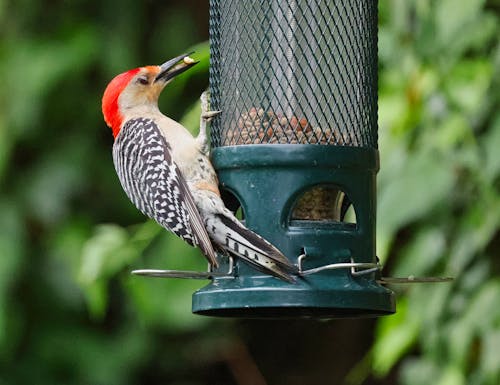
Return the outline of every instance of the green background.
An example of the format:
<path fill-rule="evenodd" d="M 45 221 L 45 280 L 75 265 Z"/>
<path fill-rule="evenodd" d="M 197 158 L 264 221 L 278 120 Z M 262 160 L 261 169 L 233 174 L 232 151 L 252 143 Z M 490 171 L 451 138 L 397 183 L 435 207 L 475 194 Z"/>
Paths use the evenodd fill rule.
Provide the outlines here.
<path fill-rule="evenodd" d="M 262 321 L 215 319 L 191 315 L 191 293 L 205 283 L 198 281 L 145 279 L 130 276 L 130 269 L 148 267 L 204 270 L 207 264 L 198 252 L 145 219 L 128 201 L 119 184 L 111 159 L 112 135 L 101 118 L 100 99 L 108 80 L 124 70 L 147 64 L 156 64 L 193 48 L 201 63 L 174 81 L 160 98 L 161 110 L 196 132 L 199 112 L 198 97 L 208 83 L 208 6 L 206 1 L 66 1 L 0 0 L 0 353 L 0 384 L 252 384 L 348 384 L 459 385 L 500 383 L 500 281 L 499 277 L 500 167 L 500 83 L 499 2 L 495 0 L 381 0 L 379 23 L 379 137 L 381 168 L 378 177 L 377 251 L 389 276 L 422 276 L 449 275 L 457 278 L 450 284 L 398 286 L 398 314 L 376 320 L 296 321 Z"/>

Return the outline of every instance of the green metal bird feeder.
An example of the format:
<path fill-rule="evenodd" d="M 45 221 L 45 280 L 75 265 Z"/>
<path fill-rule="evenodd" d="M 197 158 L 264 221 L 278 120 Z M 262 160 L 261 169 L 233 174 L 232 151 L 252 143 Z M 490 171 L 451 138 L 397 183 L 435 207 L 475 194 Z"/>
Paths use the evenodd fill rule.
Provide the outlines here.
<path fill-rule="evenodd" d="M 212 281 L 193 295 L 193 312 L 203 315 L 277 318 L 286 317 L 359 317 L 392 314 L 395 310 L 394 293 L 376 282 L 381 271 L 375 253 L 376 176 L 379 166 L 377 144 L 377 2 L 368 0 L 292 1 L 232 1 L 210 0 L 211 65 L 210 70 L 211 109 L 224 111 L 212 123 L 212 161 L 217 171 L 226 205 L 235 211 L 241 208 L 246 226 L 272 242 L 299 268 L 296 283 L 288 283 L 261 273 L 241 261 L 222 257 L 221 267 L 212 273 Z"/>

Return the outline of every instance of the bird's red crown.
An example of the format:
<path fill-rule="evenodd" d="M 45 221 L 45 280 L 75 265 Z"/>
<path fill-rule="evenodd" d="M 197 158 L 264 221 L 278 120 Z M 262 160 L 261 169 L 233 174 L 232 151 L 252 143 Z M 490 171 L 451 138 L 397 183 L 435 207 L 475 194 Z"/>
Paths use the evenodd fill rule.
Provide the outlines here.
<path fill-rule="evenodd" d="M 120 130 L 123 118 L 119 110 L 118 99 L 124 88 L 128 85 L 130 81 L 140 70 L 140 68 L 136 68 L 117 75 L 108 85 L 102 97 L 102 110 L 106 124 L 112 129 L 113 135 L 116 138 Z"/>

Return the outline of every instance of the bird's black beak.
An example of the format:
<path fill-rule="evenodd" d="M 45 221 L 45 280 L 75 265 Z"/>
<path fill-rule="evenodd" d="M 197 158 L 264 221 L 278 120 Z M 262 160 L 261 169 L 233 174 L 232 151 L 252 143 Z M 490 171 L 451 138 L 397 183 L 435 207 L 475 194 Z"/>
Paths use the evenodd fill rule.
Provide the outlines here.
<path fill-rule="evenodd" d="M 165 82 L 171 79 L 195 65 L 199 61 L 195 61 L 188 56 L 194 52 L 189 53 L 181 55 L 167 61 L 160 66 L 160 73 L 156 76 L 155 81 L 156 82 L 161 80 Z"/>

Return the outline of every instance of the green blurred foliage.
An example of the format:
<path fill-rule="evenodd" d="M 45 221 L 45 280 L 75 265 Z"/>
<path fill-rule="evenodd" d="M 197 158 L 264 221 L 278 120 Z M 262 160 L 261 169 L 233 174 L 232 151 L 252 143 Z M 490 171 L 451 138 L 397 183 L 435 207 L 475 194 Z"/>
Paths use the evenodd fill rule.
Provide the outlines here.
<path fill-rule="evenodd" d="M 196 132 L 199 113 L 198 96 L 208 85 L 208 48 L 207 39 L 208 5 L 201 0 L 163 2 L 103 1 L 0 1 L 0 70 L 3 75 L 0 105 L 0 384 L 149 384 L 257 384 L 264 376 L 272 384 L 451 384 L 500 384 L 500 284 L 499 273 L 500 171 L 500 82 L 499 3 L 494 0 L 389 0 L 380 2 L 379 59 L 379 142 L 381 154 L 378 199 L 378 254 L 387 267 L 385 274 L 396 276 L 454 275 L 454 283 L 398 287 L 398 314 L 374 321 L 352 320 L 323 323 L 235 321 L 216 320 L 192 315 L 190 295 L 204 282 L 181 280 L 159 280 L 130 277 L 130 269 L 148 267 L 203 270 L 207 266 L 201 254 L 141 215 L 126 198 L 115 175 L 111 155 L 112 136 L 101 118 L 100 99 L 106 84 L 117 73 L 140 65 L 157 63 L 191 49 L 201 63 L 174 81 L 160 99 L 161 110 Z"/>
<path fill-rule="evenodd" d="M 498 338 L 500 327 L 499 231 L 500 217 L 500 125 L 499 94 L 500 55 L 499 2 L 475 1 L 411 1 L 395 0 L 381 3 L 381 22 L 379 34 L 380 62 L 379 125 L 381 160 L 379 179 L 378 235 L 380 258 L 391 267 L 390 272 L 398 276 L 446 275 L 455 277 L 453 284 L 416 285 L 401 292 L 397 316 L 380 319 L 372 352 L 373 368 L 377 375 L 384 376 L 397 365 L 400 383 L 409 385 L 426 384 L 500 384 L 500 366 Z"/>

